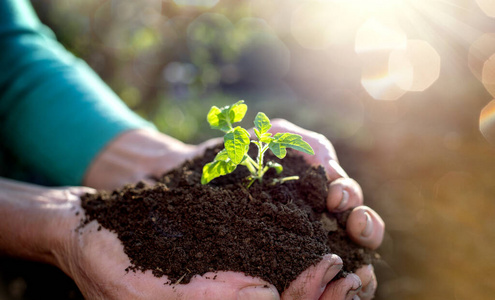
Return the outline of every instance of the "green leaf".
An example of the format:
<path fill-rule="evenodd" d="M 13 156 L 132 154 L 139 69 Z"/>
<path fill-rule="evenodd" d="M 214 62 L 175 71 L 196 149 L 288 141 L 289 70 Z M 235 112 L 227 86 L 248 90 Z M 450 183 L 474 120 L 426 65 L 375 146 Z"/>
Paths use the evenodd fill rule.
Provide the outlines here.
<path fill-rule="evenodd" d="M 226 149 L 224 149 L 217 153 L 217 154 L 214 159 L 214 161 L 222 161 L 226 162 L 230 160 L 227 153 Z"/>
<path fill-rule="evenodd" d="M 279 174 L 283 171 L 283 166 L 278 163 L 270 161 L 267 164 L 268 167 L 270 168 L 274 168 L 278 175 Z"/>
<path fill-rule="evenodd" d="M 247 111 L 247 105 L 243 103 L 245 101 L 241 100 L 231 106 L 228 113 L 230 120 L 231 123 L 234 123 L 242 121 Z"/>
<path fill-rule="evenodd" d="M 279 143 L 273 141 L 269 143 L 269 148 L 273 153 L 275 155 L 279 158 L 282 159 L 286 156 L 286 147 L 283 145 Z"/>
<path fill-rule="evenodd" d="M 257 128 L 254 128 L 254 130 L 255 134 L 259 141 L 260 139 L 261 141 L 261 134 Z"/>
<path fill-rule="evenodd" d="M 271 133 L 265 133 L 259 138 L 261 142 L 265 143 L 269 143 L 275 139 L 272 136 L 271 138 Z"/>
<path fill-rule="evenodd" d="M 273 138 L 275 139 L 271 142 L 283 145 L 284 147 L 288 147 L 314 156 L 314 152 L 312 148 L 307 142 L 303 141 L 301 136 L 296 134 L 288 133 L 277 133 Z"/>
<path fill-rule="evenodd" d="M 254 122 L 256 129 L 258 129 L 261 134 L 263 134 L 267 132 L 271 127 L 272 126 L 269 119 L 264 113 L 260 112 L 256 115 Z"/>
<path fill-rule="evenodd" d="M 226 175 L 232 172 L 236 169 L 237 165 L 233 163 L 230 161 L 227 162 L 223 161 L 216 161 L 209 163 L 204 166 L 202 175 L 201 182 L 203 185 L 208 183 L 212 180 L 216 178 L 221 176 Z"/>
<path fill-rule="evenodd" d="M 232 161 L 233 163 L 237 164 L 241 163 L 243 159 L 245 154 L 247 154 L 249 148 L 250 140 L 250 136 L 248 132 L 244 129 L 238 126 L 232 130 L 227 133 L 224 137 L 224 143 L 228 156 Z"/>
<path fill-rule="evenodd" d="M 223 112 L 223 108 L 221 109 L 215 106 L 213 106 L 210 110 L 207 116 L 207 120 L 210 125 L 211 129 L 218 129 L 224 131 L 228 131 L 231 127 L 231 126 L 227 120 Z"/>
<path fill-rule="evenodd" d="M 227 132 L 232 129 L 232 124 L 238 122 L 242 121 L 247 111 L 247 105 L 245 105 L 243 100 L 242 100 L 229 106 L 225 106 L 221 108 L 214 106 L 211 108 L 207 116 L 208 122 L 213 129 L 218 129 Z"/>

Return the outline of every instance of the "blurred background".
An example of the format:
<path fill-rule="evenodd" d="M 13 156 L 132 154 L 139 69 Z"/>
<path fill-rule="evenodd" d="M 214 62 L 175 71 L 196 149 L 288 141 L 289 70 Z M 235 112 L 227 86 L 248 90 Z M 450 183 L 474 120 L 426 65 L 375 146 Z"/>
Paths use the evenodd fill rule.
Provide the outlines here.
<path fill-rule="evenodd" d="M 491 0 L 142 0 L 32 0 L 41 20 L 50 27 L 67 49 L 88 62 L 125 102 L 132 109 L 155 124 L 161 131 L 190 143 L 197 143 L 217 135 L 206 123 L 205 115 L 211 105 L 223 106 L 244 98 L 249 107 L 247 121 L 259 111 L 265 112 L 270 118 L 281 117 L 301 126 L 325 134 L 334 144 L 344 169 L 362 185 L 366 204 L 378 211 L 387 224 L 385 241 L 379 251 L 384 260 L 375 266 L 379 284 L 376 299 L 494 299 L 495 285 L 492 275 L 495 269 L 495 149 L 491 142 L 495 142 L 495 26 L 495 2 Z M 81 299 L 77 289 L 67 278 L 50 269 L 27 276 L 4 274 L 0 292 L 7 299 L 40 299 L 44 290 L 50 290 L 52 299 Z M 24 262 L 16 262 L 15 269 L 32 268 Z M 38 283 L 41 276 L 50 283 Z"/>

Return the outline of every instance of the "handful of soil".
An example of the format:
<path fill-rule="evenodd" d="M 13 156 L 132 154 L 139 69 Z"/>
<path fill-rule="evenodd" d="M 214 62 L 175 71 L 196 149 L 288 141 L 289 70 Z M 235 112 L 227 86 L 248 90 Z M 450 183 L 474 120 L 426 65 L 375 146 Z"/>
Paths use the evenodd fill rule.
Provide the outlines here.
<path fill-rule="evenodd" d="M 243 181 L 250 173 L 241 166 L 232 173 L 216 179 L 207 185 L 200 185 L 202 167 L 212 160 L 221 148 L 207 149 L 204 155 L 186 163 L 166 174 L 153 187 L 142 184 L 128 185 L 119 190 L 84 195 L 81 202 L 87 216 L 82 221 L 83 225 L 95 219 L 102 226 L 118 235 L 131 262 L 128 271 L 142 271 L 151 270 L 156 277 L 167 276 L 170 284 L 178 283 L 187 284 L 194 275 L 217 271 L 234 271 L 261 278 L 271 283 L 281 292 L 301 273 L 310 266 L 318 263 L 324 254 L 335 253 L 344 260 L 343 276 L 363 265 L 372 263 L 377 256 L 375 252 L 359 247 L 348 238 L 345 231 L 346 214 L 329 214 L 324 211 L 327 192 L 327 181 L 323 168 L 310 167 L 299 155 L 288 153 L 284 161 L 268 154 L 268 159 L 279 162 L 285 168 L 281 176 L 300 176 L 299 180 L 272 185 L 272 179 L 278 177 L 274 171 L 267 171 L 262 183 L 256 182 L 247 190 Z"/>

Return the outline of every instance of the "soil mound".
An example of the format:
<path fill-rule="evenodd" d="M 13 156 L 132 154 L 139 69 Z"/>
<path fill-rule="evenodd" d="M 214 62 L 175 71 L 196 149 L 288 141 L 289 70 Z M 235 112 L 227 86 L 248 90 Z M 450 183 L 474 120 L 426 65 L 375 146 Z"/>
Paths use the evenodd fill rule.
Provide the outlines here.
<path fill-rule="evenodd" d="M 202 167 L 212 160 L 220 148 L 206 150 L 205 155 L 185 163 L 180 167 L 166 174 L 153 186 L 148 186 L 143 183 L 128 185 L 119 190 L 85 195 L 81 201 L 86 214 L 83 224 L 96 220 L 104 227 L 118 235 L 131 262 L 130 271 L 140 271 L 151 270 L 156 277 L 167 275 L 170 283 L 188 283 L 194 275 L 215 271 L 236 271 L 261 278 L 275 285 L 281 292 L 304 270 L 320 261 L 322 255 L 333 252 L 344 260 L 344 270 L 341 277 L 362 265 L 372 263 L 377 256 L 375 252 L 358 247 L 345 234 L 345 223 L 348 213 L 332 214 L 325 213 L 325 201 L 327 193 L 327 183 L 323 168 L 309 167 L 298 154 L 289 153 L 283 161 L 273 156 L 267 158 L 283 165 L 285 171 L 279 176 L 273 171 L 267 172 L 262 183 L 256 182 L 246 190 L 244 179 L 249 173 L 241 165 L 233 173 L 216 179 L 207 185 L 200 185 Z M 280 184 L 271 185 L 273 177 L 298 175 L 301 179 Z"/>

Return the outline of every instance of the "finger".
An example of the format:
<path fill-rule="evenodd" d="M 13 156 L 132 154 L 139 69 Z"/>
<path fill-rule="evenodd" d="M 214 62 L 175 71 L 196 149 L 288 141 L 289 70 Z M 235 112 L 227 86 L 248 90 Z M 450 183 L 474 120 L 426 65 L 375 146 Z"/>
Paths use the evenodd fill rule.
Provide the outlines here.
<path fill-rule="evenodd" d="M 297 299 L 318 299 L 321 295 L 330 281 L 339 273 L 342 268 L 343 263 L 341 258 L 339 256 L 332 254 L 326 254 L 323 258 L 316 266 L 312 266 L 298 276 L 282 294 L 282 299 L 286 300 Z"/>
<path fill-rule="evenodd" d="M 282 119 L 276 119 L 272 121 L 272 127 L 270 131 L 274 133 L 281 132 L 289 132 L 301 135 L 306 142 L 313 148 L 315 155 L 301 154 L 309 164 L 319 166 L 317 165 L 322 165 L 326 172 L 328 180 L 332 181 L 338 178 L 345 177 L 349 177 L 339 164 L 335 150 L 330 141 L 323 135 L 302 128 Z"/>
<path fill-rule="evenodd" d="M 330 183 L 329 188 L 327 199 L 327 209 L 331 212 L 340 212 L 359 206 L 363 204 L 363 195 L 362 190 L 358 183 L 354 180 L 350 178 L 339 178 Z"/>
<path fill-rule="evenodd" d="M 279 300 L 280 298 L 279 294 L 275 287 L 267 282 L 258 278 L 247 276 L 241 273 L 231 272 L 219 272 L 215 273 L 208 273 L 201 276 L 195 276 L 188 285 L 192 285 L 186 288 L 188 291 L 184 293 L 185 299 L 222 299 L 245 300 L 257 299 L 266 300 Z"/>
<path fill-rule="evenodd" d="M 87 187 L 84 187 L 80 186 L 82 187 L 68 187 L 67 190 L 72 194 L 76 196 L 81 196 L 85 194 L 93 194 L 97 192 L 95 189 Z"/>
<path fill-rule="evenodd" d="M 362 285 L 360 278 L 355 274 L 348 274 L 347 276 L 329 284 L 322 295 L 319 299 L 322 300 L 327 300 L 344 299 L 348 300 L 355 299 L 359 299 L 357 295 L 361 289 Z"/>
<path fill-rule="evenodd" d="M 379 247 L 383 240 L 385 224 L 381 218 L 375 211 L 368 207 L 364 206 L 358 206 L 352 210 L 347 221 L 347 233 L 353 241 L 363 246 L 371 249 L 375 249 Z"/>
<path fill-rule="evenodd" d="M 202 143 L 197 145 L 196 150 L 195 148 L 187 158 L 189 159 L 194 157 L 194 156 L 202 154 L 207 148 L 209 148 L 217 146 L 219 144 L 223 144 L 223 138 L 212 138 Z M 250 130 L 250 133 L 252 136 L 254 134 L 254 131 Z M 251 133 L 252 132 L 253 132 L 252 134 Z"/>
<path fill-rule="evenodd" d="M 356 270 L 355 274 L 359 276 L 361 280 L 362 284 L 362 289 L 357 293 L 361 300 L 368 300 L 373 298 L 377 287 L 377 282 L 373 267 L 370 263 L 370 265 L 364 266 Z"/>
<path fill-rule="evenodd" d="M 328 150 L 320 150 L 314 149 L 316 155 L 312 156 L 307 154 L 302 154 L 308 164 L 315 166 L 321 165 L 324 169 L 327 176 L 327 181 L 331 182 L 339 178 L 347 178 L 349 177 L 337 161 L 328 154 Z"/>
<path fill-rule="evenodd" d="M 247 276 L 242 273 L 227 271 L 229 272 L 211 272 L 195 276 L 186 284 L 181 284 L 177 283 L 173 284 L 163 283 L 163 278 L 146 278 L 146 281 L 141 280 L 137 283 L 142 291 L 146 291 L 146 297 L 141 297 L 144 299 L 168 299 L 172 300 L 187 299 L 193 299 L 214 300 L 218 299 L 233 300 L 280 300 L 280 295 L 274 286 L 263 280 L 255 277 Z M 142 279 L 149 274 L 138 274 L 139 278 Z M 150 272 L 151 277 L 154 277 Z"/>

